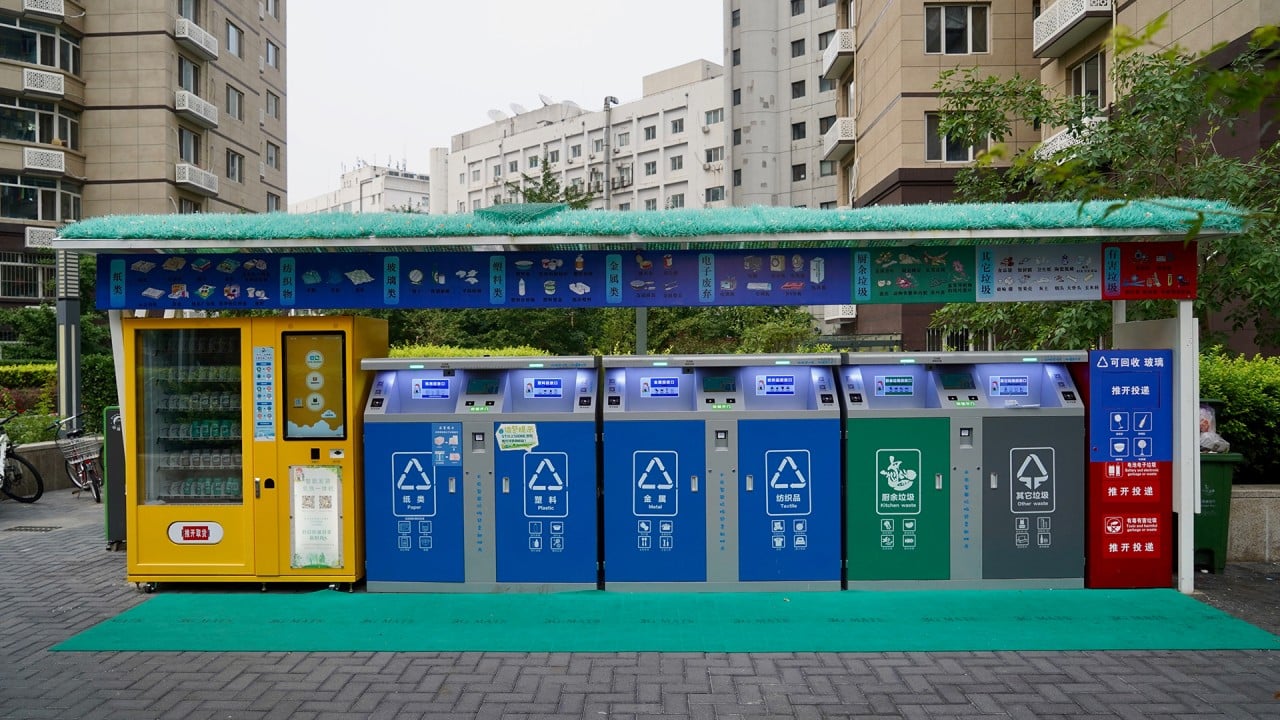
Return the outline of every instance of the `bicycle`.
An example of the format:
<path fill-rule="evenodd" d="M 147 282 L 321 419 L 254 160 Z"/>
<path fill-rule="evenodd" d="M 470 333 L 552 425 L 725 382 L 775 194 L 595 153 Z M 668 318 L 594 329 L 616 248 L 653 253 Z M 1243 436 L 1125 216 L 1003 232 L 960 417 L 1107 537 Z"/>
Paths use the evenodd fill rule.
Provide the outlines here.
<path fill-rule="evenodd" d="M 0 492 L 21 503 L 33 503 L 42 496 L 44 489 L 43 479 L 32 463 L 15 452 L 17 444 L 13 443 L 4 427 L 8 422 L 17 417 L 17 412 L 0 422 Z"/>
<path fill-rule="evenodd" d="M 89 490 L 97 504 L 102 502 L 102 472 L 99 464 L 101 453 L 101 443 L 96 437 L 85 437 L 84 431 L 74 424 L 80 415 L 55 421 L 51 427 L 56 429 L 55 442 L 63 457 L 69 479 L 79 490 Z"/>

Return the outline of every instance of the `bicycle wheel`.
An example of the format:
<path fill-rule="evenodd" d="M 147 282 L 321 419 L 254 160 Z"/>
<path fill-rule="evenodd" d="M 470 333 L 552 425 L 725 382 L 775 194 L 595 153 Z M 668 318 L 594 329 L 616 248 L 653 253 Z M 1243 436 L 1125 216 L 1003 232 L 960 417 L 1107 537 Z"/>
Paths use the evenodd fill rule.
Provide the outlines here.
<path fill-rule="evenodd" d="M 96 502 L 101 502 L 101 475 L 94 460 L 87 460 L 76 462 L 64 461 L 68 477 L 75 486 L 82 490 L 89 489 Z"/>
<path fill-rule="evenodd" d="M 43 495 L 44 485 L 42 477 L 33 465 L 23 457 L 11 453 L 5 459 L 3 470 L 4 481 L 2 489 L 4 493 L 16 501 L 24 503 L 33 503 Z"/>

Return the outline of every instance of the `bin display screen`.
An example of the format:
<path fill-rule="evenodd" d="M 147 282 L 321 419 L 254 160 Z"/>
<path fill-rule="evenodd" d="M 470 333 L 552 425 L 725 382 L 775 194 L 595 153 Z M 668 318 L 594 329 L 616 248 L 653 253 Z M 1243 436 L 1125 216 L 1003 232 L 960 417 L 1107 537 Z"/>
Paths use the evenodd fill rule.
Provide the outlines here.
<path fill-rule="evenodd" d="M 990 385 L 989 396 L 994 397 L 1027 397 L 1029 393 L 1029 376 L 998 376 L 992 375 L 990 379 Z"/>
<path fill-rule="evenodd" d="M 411 398 L 417 400 L 448 399 L 450 395 L 450 380 L 446 378 L 416 378 L 411 381 Z"/>
<path fill-rule="evenodd" d="M 563 397 L 563 381 L 559 378 L 526 378 L 525 382 L 524 395 L 525 398 L 559 398 Z"/>
<path fill-rule="evenodd" d="M 875 376 L 874 381 L 876 397 L 909 397 L 914 395 L 914 377 L 910 375 L 890 375 L 886 376 Z"/>
<path fill-rule="evenodd" d="M 708 376 L 702 377 L 702 388 L 704 393 L 729 393 L 736 392 L 736 378 L 732 376 Z"/>
<path fill-rule="evenodd" d="M 495 378 L 470 378 L 467 380 L 466 391 L 466 395 L 493 395 L 498 393 L 500 385 L 499 380 Z"/>
<path fill-rule="evenodd" d="M 679 377 L 641 377 L 641 398 L 678 397 L 680 393 Z"/>
<path fill-rule="evenodd" d="M 281 334 L 284 354 L 285 440 L 317 439 L 346 439 L 346 384 L 345 333 L 340 332 L 301 333 L 288 332 Z"/>
<path fill-rule="evenodd" d="M 941 385 L 944 390 L 968 390 L 975 389 L 975 383 L 971 373 L 965 372 L 952 372 L 948 373 L 940 373 L 940 381 Z"/>
<path fill-rule="evenodd" d="M 757 396 L 795 396 L 795 377 L 791 375 L 757 375 L 755 379 Z"/>

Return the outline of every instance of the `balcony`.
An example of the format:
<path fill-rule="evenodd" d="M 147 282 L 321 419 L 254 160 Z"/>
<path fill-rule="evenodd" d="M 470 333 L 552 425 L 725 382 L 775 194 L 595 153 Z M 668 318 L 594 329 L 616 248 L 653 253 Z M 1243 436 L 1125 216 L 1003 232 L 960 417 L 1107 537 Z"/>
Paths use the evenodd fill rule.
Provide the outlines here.
<path fill-rule="evenodd" d="M 47 174 L 64 174 L 66 170 L 66 154 L 62 151 L 39 148 L 25 147 L 23 151 L 23 167 L 24 171 Z"/>
<path fill-rule="evenodd" d="M 180 45 L 208 60 L 216 60 L 219 56 L 219 44 L 217 39 L 194 22 L 186 18 L 179 17 L 176 22 L 175 29 L 175 38 Z"/>
<path fill-rule="evenodd" d="M 61 73 L 41 71 L 24 67 L 23 72 L 23 92 L 61 98 L 65 92 L 65 78 Z"/>
<path fill-rule="evenodd" d="M 185 90 L 176 90 L 175 95 L 175 109 L 179 116 L 187 119 L 206 128 L 216 128 L 219 123 L 219 112 L 217 107 L 194 94 Z"/>
<path fill-rule="evenodd" d="M 1081 136 L 1074 133 L 1069 129 L 1064 129 L 1043 141 L 1039 147 L 1035 150 L 1035 154 L 1038 159 L 1043 159 L 1052 157 L 1064 150 L 1079 144 L 1085 139 Z M 1093 128 L 1106 121 L 1106 117 L 1100 116 L 1084 119 L 1085 128 L 1084 133 L 1086 137 Z"/>
<path fill-rule="evenodd" d="M 1033 53 L 1035 57 L 1060 57 L 1096 30 L 1111 23 L 1114 0 L 1058 0 L 1042 11 L 1033 24 Z"/>
<path fill-rule="evenodd" d="M 823 154 L 822 159 L 826 161 L 839 161 L 854 149 L 856 141 L 856 119 L 851 117 L 839 117 L 828 131 L 823 135 Z"/>
<path fill-rule="evenodd" d="M 65 7 L 64 0 L 23 0 L 22 9 L 24 14 L 34 14 L 47 17 L 55 17 L 61 19 L 65 17 Z"/>
<path fill-rule="evenodd" d="M 177 163 L 175 170 L 175 181 L 178 186 L 186 188 L 207 196 L 216 196 L 218 192 L 218 178 L 215 174 L 208 172 L 188 163 Z"/>
<path fill-rule="evenodd" d="M 854 61 L 855 51 L 855 29 L 838 29 L 823 54 L 822 77 L 828 80 L 838 80 Z"/>

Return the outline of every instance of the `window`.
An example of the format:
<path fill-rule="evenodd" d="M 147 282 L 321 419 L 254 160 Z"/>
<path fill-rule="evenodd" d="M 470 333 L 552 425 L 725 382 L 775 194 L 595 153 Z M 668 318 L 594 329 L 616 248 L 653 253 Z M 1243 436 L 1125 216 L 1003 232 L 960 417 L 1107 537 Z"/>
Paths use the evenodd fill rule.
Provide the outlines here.
<path fill-rule="evenodd" d="M 711 163 L 721 161 L 723 158 L 723 147 L 721 146 L 706 149 L 705 154 L 706 162 Z"/>
<path fill-rule="evenodd" d="M 825 92 L 834 91 L 837 86 L 836 80 L 830 80 L 821 76 L 819 78 L 819 92 Z"/>
<path fill-rule="evenodd" d="M 466 206 L 465 201 L 459 201 L 457 204 L 457 212 L 460 214 L 466 212 Z"/>
<path fill-rule="evenodd" d="M 1070 90 L 1072 95 L 1081 99 L 1083 108 L 1087 111 L 1104 108 L 1107 103 L 1106 92 L 1105 58 L 1104 53 L 1100 52 L 1087 58 L 1069 70 Z"/>
<path fill-rule="evenodd" d="M 791 15 L 795 16 L 803 13 L 805 9 L 805 4 L 804 0 L 791 0 Z"/>
<path fill-rule="evenodd" d="M 705 201 L 708 202 L 722 201 L 724 198 L 724 190 L 723 186 L 715 186 L 713 187 L 706 188 L 705 193 Z"/>
<path fill-rule="evenodd" d="M 681 155 L 670 156 L 670 165 L 671 171 L 678 171 L 683 169 L 683 156 Z"/>
<path fill-rule="evenodd" d="M 180 88 L 194 94 L 199 95 L 200 75 L 200 69 L 198 65 L 184 57 L 179 55 L 178 62 L 178 82 Z"/>
<path fill-rule="evenodd" d="M 830 44 L 830 43 L 834 38 L 835 30 L 819 33 L 818 37 L 817 51 L 824 51 Z"/>
<path fill-rule="evenodd" d="M 736 48 L 731 51 L 731 66 L 739 66 L 741 63 L 741 50 L 738 48 Z"/>
<path fill-rule="evenodd" d="M 278 212 L 282 210 L 281 200 L 280 196 L 273 193 L 267 193 L 266 212 Z"/>
<path fill-rule="evenodd" d="M 678 134 L 684 132 L 684 118 L 678 118 L 670 121 L 671 133 L 674 134 Z"/>
<path fill-rule="evenodd" d="M 836 0 L 818 0 L 818 6 L 819 8 L 828 6 L 834 4 Z"/>
<path fill-rule="evenodd" d="M 820 177 L 826 177 L 835 175 L 837 171 L 836 164 L 834 161 L 824 161 L 820 161 Z"/>
<path fill-rule="evenodd" d="M 82 190 L 80 185 L 48 178 L 40 178 L 11 174 L 0 174 L 0 217 L 26 220 L 57 221 L 68 222 L 80 219 L 80 211 Z"/>
<path fill-rule="evenodd" d="M 803 163 L 799 164 L 791 165 L 791 177 L 793 182 L 802 181 L 807 178 L 807 165 Z"/>
<path fill-rule="evenodd" d="M 494 180 L 500 180 L 502 176 L 501 163 L 492 165 L 492 175 Z"/>
<path fill-rule="evenodd" d="M 240 183 L 244 183 L 244 156 L 231 150 L 226 150 L 226 177 L 231 180 Z"/>
<path fill-rule="evenodd" d="M 202 206 L 200 202 L 185 198 L 179 198 L 179 214 L 194 214 L 202 212 Z"/>
<path fill-rule="evenodd" d="M 791 95 L 792 99 L 804 98 L 805 94 L 805 81 L 803 80 L 791 82 Z"/>
<path fill-rule="evenodd" d="M 630 211 L 631 207 L 630 203 L 621 203 L 617 206 L 619 211 Z"/>
<path fill-rule="evenodd" d="M 194 21 L 198 21 L 198 14 L 199 10 L 197 0 L 178 0 L 178 13 L 180 17 Z"/>
<path fill-rule="evenodd" d="M 569 158 L 579 158 L 582 153 L 582 148 L 581 144 L 576 144 L 569 147 Z"/>
<path fill-rule="evenodd" d="M 226 114 L 238 120 L 243 120 L 244 94 L 228 84 L 226 91 Z"/>
<path fill-rule="evenodd" d="M 458 179 L 458 183 L 460 184 L 464 184 L 465 182 L 465 173 L 459 173 Z"/>
<path fill-rule="evenodd" d="M 646 141 L 651 141 L 656 139 L 656 126 L 652 125 L 643 128 L 643 139 Z"/>
<path fill-rule="evenodd" d="M 675 193 L 668 197 L 667 208 L 681 208 L 685 207 L 684 193 Z"/>
<path fill-rule="evenodd" d="M 806 122 L 802 121 L 800 122 L 792 123 L 791 128 L 791 138 L 793 141 L 798 140 L 803 140 L 806 136 Z"/>
<path fill-rule="evenodd" d="M 735 146 L 740 145 L 742 141 L 742 134 L 740 128 L 735 128 L 732 132 L 732 144 Z"/>
<path fill-rule="evenodd" d="M 805 52 L 805 39 L 799 39 L 791 42 L 790 47 L 791 57 L 796 58 L 804 56 Z"/>
<path fill-rule="evenodd" d="M 837 205 L 835 201 L 825 201 L 820 203 L 819 209 L 824 210 L 832 210 L 837 208 Z"/>
<path fill-rule="evenodd" d="M 657 161 L 648 161 L 644 163 L 643 169 L 645 176 L 651 176 L 656 175 L 657 171 Z"/>
<path fill-rule="evenodd" d="M 731 11 L 731 27 L 738 27 L 740 24 L 740 10 L 735 9 Z"/>
<path fill-rule="evenodd" d="M 280 97 L 267 90 L 265 103 L 267 116 L 275 119 L 279 119 L 280 115 L 279 113 Z"/>
<path fill-rule="evenodd" d="M 988 9 L 986 5 L 925 5 L 925 53 L 965 54 L 987 52 L 987 42 L 988 38 L 987 17 Z"/>
<path fill-rule="evenodd" d="M 509 173 L 514 174 L 518 172 L 518 161 L 514 160 L 508 163 L 508 169 Z"/>
<path fill-rule="evenodd" d="M 53 103 L 18 98 L 14 95 L 0 93 L 0 138 L 19 141 L 62 145 L 76 150 L 80 149 L 80 114 Z"/>
<path fill-rule="evenodd" d="M 977 150 L 985 150 L 986 146 L 985 142 L 978 148 L 962 145 L 957 141 L 953 141 L 940 134 L 939 127 L 940 117 L 938 113 L 926 113 L 926 161 L 956 162 L 968 162 L 974 158 Z"/>
<path fill-rule="evenodd" d="M 480 181 L 481 171 L 480 167 L 476 167 L 471 169 L 471 181 L 474 183 Z"/>
<path fill-rule="evenodd" d="M 646 199 L 644 202 L 644 210 L 657 210 L 657 199 Z"/>
<path fill-rule="evenodd" d="M 278 0 L 266 0 L 266 10 L 267 14 L 274 18 L 279 19 L 279 11 Z"/>
<path fill-rule="evenodd" d="M 226 24 L 226 46 L 227 52 L 238 57 L 243 57 L 243 31 L 229 20 Z"/>
<path fill-rule="evenodd" d="M 722 107 L 705 112 L 705 124 L 708 125 L 718 124 L 722 122 L 724 116 Z"/>
<path fill-rule="evenodd" d="M 269 40 L 266 43 L 266 64 L 273 68 L 279 69 L 280 65 L 279 51 L 279 47 Z"/>
<path fill-rule="evenodd" d="M 9 15 L 0 15 L 0 58 L 58 68 L 76 75 L 81 73 L 81 58 L 80 39 L 59 26 Z"/>
<path fill-rule="evenodd" d="M 734 169 L 732 175 L 732 183 L 734 187 L 740 187 L 742 184 L 742 173 L 740 169 Z"/>
<path fill-rule="evenodd" d="M 473 212 L 480 210 L 482 201 L 480 198 L 472 199 L 471 206 Z"/>
<path fill-rule="evenodd" d="M 619 132 L 616 137 L 616 143 L 618 147 L 627 147 L 630 143 L 630 132 Z"/>
<path fill-rule="evenodd" d="M 268 142 L 266 145 L 266 156 L 265 161 L 268 167 L 275 169 L 280 169 L 280 148 L 275 144 Z"/>
<path fill-rule="evenodd" d="M 200 149 L 201 139 L 200 135 L 184 127 L 179 127 L 178 133 L 179 137 L 179 156 L 183 162 L 195 165 L 199 165 L 200 159 Z"/>
<path fill-rule="evenodd" d="M 824 116 L 819 118 L 819 134 L 824 134 L 835 124 L 836 116 L 832 115 L 830 116 Z"/>
<path fill-rule="evenodd" d="M 560 161 L 560 149 L 555 149 L 548 152 L 548 162 L 554 164 Z M 536 167 L 536 162 L 535 164 L 530 167 Z"/>
<path fill-rule="evenodd" d="M 733 106 L 737 106 L 741 104 L 741 90 L 737 88 L 732 90 L 732 97 L 731 102 Z"/>

